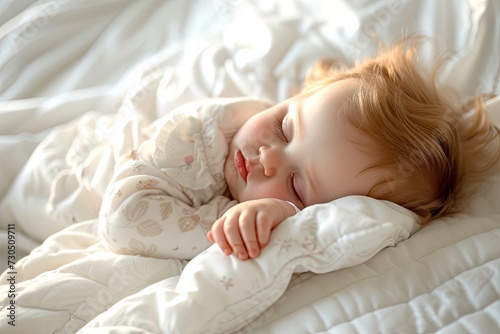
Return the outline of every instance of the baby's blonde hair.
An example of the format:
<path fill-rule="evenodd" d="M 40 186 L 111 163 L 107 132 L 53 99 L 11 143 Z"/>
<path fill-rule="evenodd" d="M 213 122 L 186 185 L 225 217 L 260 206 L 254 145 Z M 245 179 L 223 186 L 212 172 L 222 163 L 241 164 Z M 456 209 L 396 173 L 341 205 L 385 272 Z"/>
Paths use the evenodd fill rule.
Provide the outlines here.
<path fill-rule="evenodd" d="M 343 109 L 349 121 L 374 143 L 373 147 L 363 149 L 374 155 L 376 162 L 366 170 L 382 170 L 382 177 L 369 192 L 368 196 L 391 201 L 409 209 L 419 216 L 423 225 L 436 218 L 453 211 L 456 207 L 458 194 L 465 180 L 483 175 L 493 166 L 500 156 L 500 138 L 499 129 L 491 125 L 487 118 L 482 97 L 475 97 L 475 109 L 472 115 L 467 115 L 465 106 L 456 107 L 445 99 L 436 86 L 435 79 L 440 62 L 426 81 L 418 72 L 416 64 L 417 48 L 421 38 L 413 37 L 405 39 L 371 59 L 366 60 L 352 68 L 340 68 L 334 61 L 322 60 L 310 69 L 302 93 L 306 94 L 314 92 L 336 81 L 347 79 L 356 79 L 356 94 L 346 101 Z"/>

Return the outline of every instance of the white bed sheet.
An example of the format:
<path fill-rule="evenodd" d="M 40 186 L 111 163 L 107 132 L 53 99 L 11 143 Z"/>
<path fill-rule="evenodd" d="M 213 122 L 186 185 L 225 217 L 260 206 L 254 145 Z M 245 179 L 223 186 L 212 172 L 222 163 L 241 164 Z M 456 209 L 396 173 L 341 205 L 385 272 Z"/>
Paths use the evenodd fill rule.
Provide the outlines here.
<path fill-rule="evenodd" d="M 0 226 L 4 228 L 15 220 L 14 211 L 27 209 L 18 203 L 6 203 L 7 191 L 40 140 L 52 129 L 92 110 L 98 113 L 116 113 L 127 91 L 143 89 L 156 68 L 168 68 L 170 75 L 163 83 L 161 110 L 169 109 L 193 99 L 212 96 L 258 96 L 277 101 L 296 91 L 308 67 L 319 57 L 334 57 L 350 65 L 355 58 L 370 55 L 376 50 L 378 40 L 387 43 L 399 39 L 403 34 L 417 32 L 433 37 L 421 57 L 422 66 L 428 69 L 437 55 L 447 51 L 451 56 L 439 79 L 444 84 L 450 84 L 460 99 L 481 92 L 500 93 L 500 5 L 498 1 L 338 1 L 295 1 L 287 3 L 274 1 L 115 1 L 111 2 L 54 0 L 40 1 L 25 10 L 31 1 L 8 1 L 0 18 L 4 23 L 0 28 L 0 153 L 1 181 Z M 433 332 L 466 333 L 500 331 L 500 305 L 500 212 L 498 208 L 500 178 L 498 170 L 479 190 L 464 213 L 440 219 L 397 246 L 383 251 L 364 264 L 322 275 L 307 273 L 295 275 L 286 293 L 273 305 L 240 331 L 241 333 L 384 332 L 420 333 Z M 42 241 L 18 229 L 17 234 L 18 259 Z M 138 291 L 159 279 L 146 263 L 136 276 L 152 278 L 128 285 L 129 293 Z M 67 257 L 62 260 L 56 255 L 47 259 L 47 267 L 33 268 L 33 274 L 60 267 L 69 261 Z M 78 257 L 103 250 L 84 243 L 73 247 L 83 250 Z M 0 242 L 2 260 L 6 258 L 6 232 Z M 166 265 L 175 277 L 184 264 Z M 492 117 L 500 119 L 500 108 L 492 107 Z M 93 234 L 89 226 L 88 238 Z"/>

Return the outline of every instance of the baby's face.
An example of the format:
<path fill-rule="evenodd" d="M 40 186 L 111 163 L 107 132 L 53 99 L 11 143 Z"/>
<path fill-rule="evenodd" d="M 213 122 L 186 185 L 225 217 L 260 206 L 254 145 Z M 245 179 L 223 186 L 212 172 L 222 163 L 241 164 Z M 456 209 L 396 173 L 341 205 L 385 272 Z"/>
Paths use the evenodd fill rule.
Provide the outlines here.
<path fill-rule="evenodd" d="M 373 158 L 362 152 L 352 141 L 370 144 L 367 138 L 361 136 L 340 111 L 344 101 L 354 93 L 353 80 L 343 80 L 334 83 L 310 95 L 289 99 L 252 117 L 241 127 L 232 140 L 228 157 L 225 163 L 225 177 L 233 198 L 240 202 L 264 198 L 276 198 L 290 201 L 302 208 L 313 204 L 324 203 L 349 195 L 366 195 L 378 179 L 379 175 L 375 172 L 360 173 L 373 162 Z"/>

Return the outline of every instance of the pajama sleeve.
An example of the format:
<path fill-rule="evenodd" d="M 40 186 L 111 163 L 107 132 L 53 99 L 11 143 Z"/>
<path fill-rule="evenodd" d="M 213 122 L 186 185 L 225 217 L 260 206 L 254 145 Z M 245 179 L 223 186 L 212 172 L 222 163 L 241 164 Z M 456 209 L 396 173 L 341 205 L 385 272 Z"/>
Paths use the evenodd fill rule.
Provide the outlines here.
<path fill-rule="evenodd" d="M 206 235 L 215 220 L 224 212 L 236 202 L 222 195 L 216 196 L 207 203 L 195 208 L 178 199 L 186 197 L 169 183 L 165 175 L 155 167 L 136 160 L 129 160 L 122 165 L 108 189 L 102 205 L 100 221 L 100 229 L 101 239 L 110 250 L 117 253 L 163 258 L 191 259 L 210 245 Z"/>

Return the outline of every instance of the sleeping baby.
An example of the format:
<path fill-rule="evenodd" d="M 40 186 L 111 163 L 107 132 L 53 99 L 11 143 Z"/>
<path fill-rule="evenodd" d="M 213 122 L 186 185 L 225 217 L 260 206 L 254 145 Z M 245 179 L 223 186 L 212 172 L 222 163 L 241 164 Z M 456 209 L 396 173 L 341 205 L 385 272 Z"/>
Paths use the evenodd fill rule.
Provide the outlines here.
<path fill-rule="evenodd" d="M 298 95 L 271 107 L 257 99 L 217 99 L 194 102 L 183 106 L 153 124 L 152 137 L 119 160 L 102 202 L 99 225 L 102 239 L 109 249 L 118 253 L 170 258 L 191 259 L 215 241 L 226 255 L 233 254 L 243 260 L 257 257 L 268 242 L 273 229 L 289 217 L 314 204 L 326 203 L 348 195 L 361 195 L 394 202 L 414 212 L 422 225 L 455 209 L 461 186 L 468 178 L 482 174 L 498 160 L 499 131 L 487 121 L 482 99 L 478 98 L 473 113 L 465 115 L 464 108 L 458 108 L 445 100 L 433 82 L 427 82 L 418 74 L 414 63 L 418 39 L 409 39 L 354 67 L 340 69 L 331 62 L 323 61 L 311 69 L 304 88 Z M 491 145 L 496 147 L 494 157 L 479 166 L 471 165 L 471 161 L 486 161 L 477 158 Z"/>
<path fill-rule="evenodd" d="M 345 101 L 354 93 L 355 85 L 353 80 L 341 80 L 313 94 L 291 99 L 266 109 L 264 104 L 252 99 L 215 99 L 195 102 L 185 105 L 154 124 L 154 136 L 116 164 L 113 178 L 105 194 L 101 209 L 100 224 L 101 234 L 110 249 L 120 253 L 172 258 L 191 258 L 210 245 L 208 240 L 217 242 L 227 255 L 233 253 L 243 260 L 257 257 L 268 241 L 273 228 L 306 206 L 327 202 L 347 195 L 365 195 L 381 176 L 379 171 L 361 173 L 376 161 L 356 146 L 355 141 L 369 148 L 370 140 L 358 133 L 342 115 Z"/>

